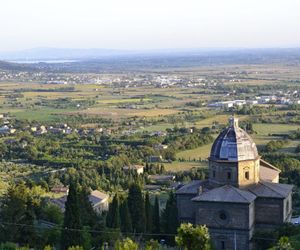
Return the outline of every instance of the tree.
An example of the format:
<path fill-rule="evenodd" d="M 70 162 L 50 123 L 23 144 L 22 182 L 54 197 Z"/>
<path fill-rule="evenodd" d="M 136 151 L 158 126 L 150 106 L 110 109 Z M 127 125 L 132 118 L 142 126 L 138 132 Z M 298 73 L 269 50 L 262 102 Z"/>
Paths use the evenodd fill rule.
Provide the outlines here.
<path fill-rule="evenodd" d="M 134 231 L 139 233 L 145 231 L 145 207 L 141 189 L 139 185 L 135 183 L 134 183 L 130 186 L 128 196 L 128 205 L 132 221 L 132 226 Z"/>
<path fill-rule="evenodd" d="M 273 247 L 268 250 L 293 250 L 294 248 L 292 247 L 288 237 L 282 236 L 284 237 L 281 237 L 276 245 L 276 246 Z"/>
<path fill-rule="evenodd" d="M 169 197 L 166 203 L 166 207 L 163 213 L 163 227 L 165 232 L 171 234 L 176 234 L 176 231 L 179 225 L 178 216 L 177 205 L 176 198 L 173 192 L 170 192 Z"/>
<path fill-rule="evenodd" d="M 119 199 L 119 198 L 117 193 L 114 197 L 112 202 L 109 207 L 109 211 L 107 217 L 107 226 L 111 228 L 120 228 L 120 216 Z"/>
<path fill-rule="evenodd" d="M 168 148 L 168 149 L 164 151 L 164 157 L 166 160 L 170 160 L 172 161 L 176 160 L 176 153 L 174 149 Z"/>
<path fill-rule="evenodd" d="M 166 203 L 166 206 L 163 212 L 162 218 L 163 222 L 163 228 L 165 233 L 170 234 L 176 234 L 176 231 L 179 225 L 178 217 L 178 213 L 177 206 L 176 198 L 173 192 L 170 192 L 169 197 Z M 169 242 L 173 242 L 174 244 L 174 237 L 170 237 Z"/>
<path fill-rule="evenodd" d="M 39 245 L 40 246 L 44 246 L 46 244 L 53 246 L 56 246 L 57 249 L 59 245 L 58 244 L 60 243 L 61 233 L 61 226 L 55 226 L 52 228 L 48 228 L 41 231 L 40 236 L 38 241 Z M 40 249 L 40 247 L 39 248 L 36 249 Z"/>
<path fill-rule="evenodd" d="M 63 214 L 61 210 L 58 206 L 51 203 L 47 203 L 42 209 L 42 214 L 41 218 L 45 220 L 56 224 L 60 224 L 61 225 L 63 221 Z"/>
<path fill-rule="evenodd" d="M 7 147 L 2 141 L 0 144 L 0 157 L 1 159 L 5 157 L 7 151 Z"/>
<path fill-rule="evenodd" d="M 67 249 L 69 250 L 84 250 L 84 248 L 80 246 L 72 246 Z"/>
<path fill-rule="evenodd" d="M 96 219 L 97 217 L 96 212 L 95 212 L 89 199 L 90 191 L 87 187 L 82 187 L 79 194 L 80 203 L 80 207 L 81 211 L 80 211 L 82 223 L 83 226 L 87 226 L 94 227 L 95 224 L 97 220 Z"/>
<path fill-rule="evenodd" d="M 156 240 L 151 239 L 150 241 L 146 242 L 146 245 L 145 250 L 158 250 L 160 249 L 160 245 L 158 241 Z"/>
<path fill-rule="evenodd" d="M 120 207 L 120 211 L 121 227 L 121 231 L 124 233 L 128 233 L 132 232 L 132 223 L 131 216 L 129 211 L 128 204 L 127 200 L 126 199 L 121 203 Z"/>
<path fill-rule="evenodd" d="M 158 197 L 156 195 L 155 200 L 153 215 L 153 232 L 157 234 L 160 233 L 161 229 L 160 231 L 160 209 Z"/>
<path fill-rule="evenodd" d="M 91 229 L 87 226 L 85 226 L 84 228 L 83 226 L 82 236 L 82 240 L 83 244 L 82 245 L 83 249 L 91 249 L 92 247 L 92 240 L 91 235 L 88 230 Z"/>
<path fill-rule="evenodd" d="M 149 192 L 147 192 L 145 196 L 145 209 L 146 225 L 146 231 L 148 232 L 152 232 L 152 206 L 150 202 Z"/>
<path fill-rule="evenodd" d="M 275 231 L 271 230 L 256 230 L 253 237 L 254 243 L 254 249 L 261 250 L 270 249 L 268 248 L 272 247 L 274 242 L 278 239 L 278 235 Z M 269 241 L 265 240 L 266 238 L 270 239 Z"/>
<path fill-rule="evenodd" d="M 138 244 L 133 241 L 129 238 L 127 238 L 121 241 L 118 240 L 115 245 L 114 249 L 117 250 L 138 250 Z"/>
<path fill-rule="evenodd" d="M 0 246 L 0 250 L 15 250 L 17 247 L 15 243 L 7 242 L 5 243 L 1 243 Z"/>
<path fill-rule="evenodd" d="M 33 194 L 32 190 L 27 187 L 24 182 L 18 183 L 20 184 L 10 186 L 7 193 L 4 197 L 1 207 L 0 217 L 3 222 L 3 227 L 0 228 L 0 240 L 5 241 L 17 242 L 21 244 L 26 244 L 33 245 L 36 235 L 34 227 L 35 211 L 40 204 L 40 197 L 38 193 Z"/>
<path fill-rule="evenodd" d="M 83 228 L 81 219 L 80 214 L 79 198 L 78 196 L 79 190 L 79 186 L 77 182 L 75 181 L 71 181 L 69 188 L 69 192 L 65 206 L 65 210 L 63 228 L 61 240 L 61 249 L 68 249 L 68 247 L 73 246 L 79 246 L 83 245 L 83 239 L 82 232 Z"/>
<path fill-rule="evenodd" d="M 185 224 L 181 224 L 181 225 L 178 229 L 178 234 L 175 239 L 178 246 L 182 247 L 186 250 L 197 250 L 199 249 L 204 250 L 208 250 L 212 249 L 210 243 L 210 236 L 208 230 L 208 228 L 204 225 L 199 225 L 195 227 L 194 228 L 192 224 L 189 223 Z"/>

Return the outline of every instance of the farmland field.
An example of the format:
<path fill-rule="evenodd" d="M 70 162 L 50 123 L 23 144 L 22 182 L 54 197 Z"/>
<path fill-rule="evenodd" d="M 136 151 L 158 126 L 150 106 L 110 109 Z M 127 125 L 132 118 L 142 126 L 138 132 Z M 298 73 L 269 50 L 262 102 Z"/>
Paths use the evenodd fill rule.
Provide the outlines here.
<path fill-rule="evenodd" d="M 191 169 L 192 168 L 203 168 L 207 167 L 207 164 L 202 162 L 192 162 L 194 161 L 188 162 L 183 162 L 175 161 L 171 163 L 164 163 L 165 169 L 168 171 L 174 172 L 181 171 L 187 171 Z"/>
<path fill-rule="evenodd" d="M 209 156 L 212 144 L 210 144 L 194 149 L 182 151 L 176 155 L 177 157 L 178 158 L 182 158 L 186 160 L 207 160 L 207 159 Z"/>

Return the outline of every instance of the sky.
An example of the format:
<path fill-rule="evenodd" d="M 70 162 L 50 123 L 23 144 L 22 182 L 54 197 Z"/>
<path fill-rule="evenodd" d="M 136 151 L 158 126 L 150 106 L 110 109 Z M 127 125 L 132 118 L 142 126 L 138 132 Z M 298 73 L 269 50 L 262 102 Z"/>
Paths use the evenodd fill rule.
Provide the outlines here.
<path fill-rule="evenodd" d="M 160 0 L 1 0 L 0 15 L 0 51 L 9 51 L 40 47 L 67 48 L 97 48 L 139 50 L 174 48 L 255 48 L 280 47 L 300 47 L 300 0 L 294 0 Z"/>

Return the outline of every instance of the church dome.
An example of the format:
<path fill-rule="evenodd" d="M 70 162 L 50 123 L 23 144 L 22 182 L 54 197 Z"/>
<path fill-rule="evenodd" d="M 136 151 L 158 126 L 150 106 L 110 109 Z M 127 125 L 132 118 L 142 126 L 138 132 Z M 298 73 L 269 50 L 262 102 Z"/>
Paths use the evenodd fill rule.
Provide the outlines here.
<path fill-rule="evenodd" d="M 258 155 L 257 147 L 256 146 L 252 139 L 243 129 L 239 128 L 238 123 L 238 119 L 232 117 L 229 121 L 230 124 L 229 127 L 223 130 L 214 142 L 211 151 L 210 156 L 210 160 L 217 161 L 219 160 L 224 161 L 235 161 L 252 160 L 257 159 Z"/>

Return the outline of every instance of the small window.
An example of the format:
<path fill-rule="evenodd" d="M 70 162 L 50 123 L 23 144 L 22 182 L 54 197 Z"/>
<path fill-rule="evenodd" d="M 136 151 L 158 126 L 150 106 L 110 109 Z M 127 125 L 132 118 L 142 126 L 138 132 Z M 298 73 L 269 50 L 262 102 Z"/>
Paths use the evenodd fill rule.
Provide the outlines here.
<path fill-rule="evenodd" d="M 227 172 L 227 179 L 230 180 L 231 180 L 231 172 Z"/>
<path fill-rule="evenodd" d="M 220 211 L 219 218 L 222 220 L 226 220 L 227 218 L 227 217 L 226 213 L 222 211 L 221 213 Z"/>
<path fill-rule="evenodd" d="M 213 170 L 213 178 L 215 178 L 216 174 L 215 170 Z"/>
<path fill-rule="evenodd" d="M 245 179 L 248 180 L 249 180 L 249 171 L 246 171 L 245 174 Z"/>

